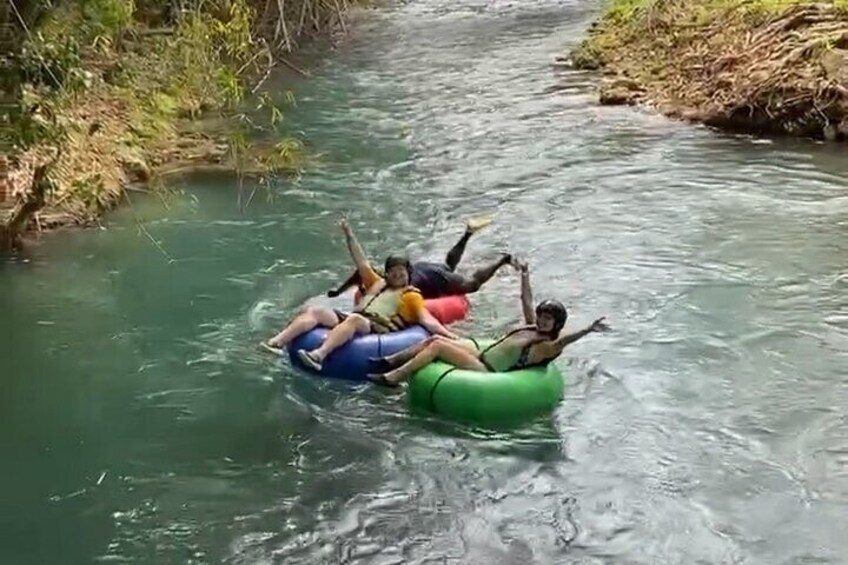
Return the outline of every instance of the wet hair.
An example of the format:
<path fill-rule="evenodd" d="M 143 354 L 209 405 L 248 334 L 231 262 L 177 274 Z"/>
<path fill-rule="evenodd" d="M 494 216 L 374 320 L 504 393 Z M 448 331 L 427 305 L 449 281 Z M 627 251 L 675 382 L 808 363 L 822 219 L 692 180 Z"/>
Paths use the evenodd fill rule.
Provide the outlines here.
<path fill-rule="evenodd" d="M 537 316 L 545 312 L 554 318 L 554 326 L 550 332 L 551 336 L 556 337 L 561 331 L 565 325 L 568 315 L 566 308 L 561 302 L 554 300 L 544 300 L 536 306 L 536 314 Z"/>

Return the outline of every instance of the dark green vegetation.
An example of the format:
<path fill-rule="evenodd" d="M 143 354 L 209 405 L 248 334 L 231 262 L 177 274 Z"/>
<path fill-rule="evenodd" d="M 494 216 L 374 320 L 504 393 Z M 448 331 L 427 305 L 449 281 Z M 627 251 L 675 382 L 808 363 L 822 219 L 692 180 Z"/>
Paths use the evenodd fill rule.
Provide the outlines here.
<path fill-rule="evenodd" d="M 262 0 L 224 0 L 181 3 L 150 0 L 69 0 L 49 5 L 39 0 L 8 0 L 0 10 L 1 41 L 6 55 L 2 60 L 2 124 L 0 179 L 0 248 L 18 246 L 21 231 L 35 224 L 33 213 L 44 208 L 39 224 L 87 223 L 118 201 L 129 181 L 148 181 L 163 169 L 202 163 L 249 172 L 297 171 L 303 160 L 301 143 L 275 133 L 283 116 L 277 100 L 261 95 L 261 85 L 286 54 L 315 34 L 328 34 L 341 27 L 349 5 L 346 0 Z M 257 129 L 268 129 L 261 146 L 251 142 Z M 251 114 L 243 111 L 249 99 Z"/>

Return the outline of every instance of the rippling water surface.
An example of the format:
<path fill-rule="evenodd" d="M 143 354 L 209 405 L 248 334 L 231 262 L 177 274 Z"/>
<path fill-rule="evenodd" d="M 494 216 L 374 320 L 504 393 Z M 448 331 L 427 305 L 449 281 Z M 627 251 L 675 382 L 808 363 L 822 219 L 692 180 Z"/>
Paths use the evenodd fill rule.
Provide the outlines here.
<path fill-rule="evenodd" d="M 5 564 L 119 562 L 148 563 L 839 563 L 845 560 L 848 489 L 848 198 L 844 149 L 802 142 L 769 142 L 726 136 L 629 108 L 595 107 L 591 75 L 554 68 L 552 59 L 579 40 L 597 7 L 593 2 L 415 0 L 358 17 L 351 37 L 298 87 L 298 108 L 290 123 L 323 153 L 323 165 L 297 182 L 258 192 L 246 213 L 238 212 L 232 179 L 203 177 L 186 180 L 168 204 L 138 199 L 99 229 L 50 237 L 26 259 L 0 267 L 0 450 L 0 561 Z M 415 257 L 439 257 L 451 246 L 468 214 L 495 213 L 495 226 L 471 240 L 465 268 L 507 249 L 529 256 L 537 296 L 557 296 L 569 305 L 575 327 L 606 314 L 616 332 L 587 338 L 571 348 L 559 363 L 567 377 L 567 396 L 554 414 L 516 430 L 481 430 L 408 414 L 402 393 L 308 379 L 256 351 L 255 346 L 306 301 L 315 301 L 348 270 L 345 253 L 333 223 L 345 211 L 375 258 L 402 248 Z M 506 270 L 474 297 L 473 318 L 459 329 L 479 335 L 507 328 L 519 314 L 517 276 Z M 140 234 L 135 221 L 142 221 L 167 256 Z"/>

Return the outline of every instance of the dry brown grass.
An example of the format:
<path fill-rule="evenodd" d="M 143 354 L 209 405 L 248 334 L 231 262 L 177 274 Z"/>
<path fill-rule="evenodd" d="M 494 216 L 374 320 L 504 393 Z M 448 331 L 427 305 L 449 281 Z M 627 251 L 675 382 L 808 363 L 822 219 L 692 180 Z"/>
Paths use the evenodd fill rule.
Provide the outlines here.
<path fill-rule="evenodd" d="M 683 0 L 657 0 L 650 2 L 629 2 L 625 11 L 620 5 L 592 29 L 589 37 L 572 56 L 577 66 L 604 66 L 607 78 L 602 87 L 602 99 L 614 102 L 646 101 L 654 104 L 666 113 L 732 129 L 841 139 L 848 136 L 848 16 L 842 6 L 832 3 L 804 3 L 773 0 L 769 3 Z"/>

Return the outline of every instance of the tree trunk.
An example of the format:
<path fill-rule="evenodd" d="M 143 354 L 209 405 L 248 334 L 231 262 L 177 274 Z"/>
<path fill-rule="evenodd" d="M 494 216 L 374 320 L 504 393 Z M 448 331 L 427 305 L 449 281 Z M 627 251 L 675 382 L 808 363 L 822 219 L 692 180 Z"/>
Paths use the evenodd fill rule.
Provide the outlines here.
<path fill-rule="evenodd" d="M 47 191 L 50 183 L 46 175 L 51 163 L 39 165 L 35 170 L 30 190 L 26 194 L 14 208 L 6 222 L 0 225 L 0 252 L 7 252 L 19 250 L 22 245 L 21 237 L 28 224 L 31 217 L 45 205 Z"/>

